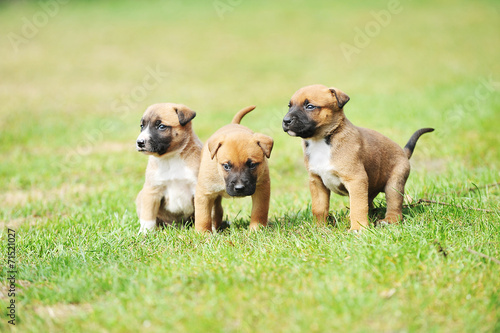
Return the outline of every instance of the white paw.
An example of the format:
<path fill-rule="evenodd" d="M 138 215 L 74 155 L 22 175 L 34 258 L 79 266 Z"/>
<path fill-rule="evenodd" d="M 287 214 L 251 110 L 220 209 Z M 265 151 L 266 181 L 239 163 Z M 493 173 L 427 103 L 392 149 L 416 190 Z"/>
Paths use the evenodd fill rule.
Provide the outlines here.
<path fill-rule="evenodd" d="M 140 220 L 140 228 L 139 233 L 141 233 L 145 234 L 149 231 L 151 231 L 155 229 L 156 225 L 156 221 L 142 220 Z"/>
<path fill-rule="evenodd" d="M 390 225 L 391 224 L 385 221 L 381 220 L 379 221 L 378 222 L 378 227 L 385 227 Z"/>

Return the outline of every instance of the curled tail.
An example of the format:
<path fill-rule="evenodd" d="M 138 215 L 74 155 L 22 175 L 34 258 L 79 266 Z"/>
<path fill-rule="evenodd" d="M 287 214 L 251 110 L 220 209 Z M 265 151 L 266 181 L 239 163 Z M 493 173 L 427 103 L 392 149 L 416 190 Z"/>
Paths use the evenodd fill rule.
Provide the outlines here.
<path fill-rule="evenodd" d="M 256 106 L 249 106 L 239 111 L 233 118 L 231 123 L 234 124 L 239 124 L 241 120 L 246 114 L 255 109 Z"/>
<path fill-rule="evenodd" d="M 434 131 L 434 129 L 432 128 L 424 128 L 417 130 L 411 137 L 404 148 L 404 150 L 409 160 L 412 155 L 413 151 L 420 136 L 426 133 Z"/>

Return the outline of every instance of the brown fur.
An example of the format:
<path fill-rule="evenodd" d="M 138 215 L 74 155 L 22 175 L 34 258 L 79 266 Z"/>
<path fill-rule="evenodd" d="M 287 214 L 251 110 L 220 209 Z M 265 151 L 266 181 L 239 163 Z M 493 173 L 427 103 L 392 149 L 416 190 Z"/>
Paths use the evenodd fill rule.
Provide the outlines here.
<path fill-rule="evenodd" d="M 192 129 L 191 119 L 195 117 L 195 112 L 182 104 L 165 103 L 153 105 L 147 108 L 141 121 L 142 124 L 147 124 L 151 127 L 157 123 L 169 126 L 168 130 L 157 132 L 158 140 L 169 141 L 169 147 L 163 155 L 151 151 L 152 147 L 148 146 L 146 141 L 146 148 L 138 150 L 150 156 L 146 172 L 145 182 L 143 188 L 139 193 L 136 200 L 137 212 L 141 222 L 141 231 L 147 231 L 142 226 L 142 221 L 156 221 L 157 225 L 171 224 L 175 222 L 180 223 L 192 220 L 194 216 L 194 195 L 201 154 L 202 144 Z M 137 140 L 152 137 L 142 132 Z M 149 130 L 145 127 L 144 131 Z M 173 200 L 177 200 L 175 204 Z"/>
<path fill-rule="evenodd" d="M 256 107 L 252 106 L 242 110 L 235 115 L 232 123 L 221 128 L 214 133 L 205 144 L 203 148 L 195 198 L 195 227 L 197 231 L 208 232 L 219 229 L 222 223 L 223 211 L 221 203 L 223 197 L 229 197 L 227 190 L 227 181 L 229 172 L 224 169 L 223 164 L 232 165 L 232 170 L 245 170 L 250 160 L 257 165 L 253 171 L 246 170 L 250 174 L 255 178 L 255 190 L 252 196 L 252 206 L 250 228 L 255 230 L 259 226 L 266 226 L 268 221 L 268 215 L 270 195 L 270 180 L 267 160 L 270 156 L 273 144 L 272 138 L 262 134 L 253 132 L 246 127 L 238 124 L 242 117 Z"/>
<path fill-rule="evenodd" d="M 409 157 L 419 136 L 433 129 L 422 129 L 414 135 L 404 150 L 390 139 L 373 130 L 355 126 L 344 116 L 343 107 L 350 98 L 341 90 L 320 85 L 312 85 L 300 89 L 291 97 L 289 113 L 284 118 L 283 129 L 290 134 L 300 136 L 300 129 L 312 123 L 310 132 L 302 134 L 303 140 L 305 165 L 309 172 L 309 185 L 312 198 L 312 212 L 319 223 L 325 223 L 328 215 L 330 192 L 333 191 L 338 194 L 350 196 L 350 209 L 351 231 L 368 227 L 368 211 L 378 193 L 386 192 L 387 210 L 384 220 L 387 223 L 396 223 L 402 220 L 402 210 L 404 187 L 410 171 Z M 315 107 L 306 110 L 308 104 Z"/>

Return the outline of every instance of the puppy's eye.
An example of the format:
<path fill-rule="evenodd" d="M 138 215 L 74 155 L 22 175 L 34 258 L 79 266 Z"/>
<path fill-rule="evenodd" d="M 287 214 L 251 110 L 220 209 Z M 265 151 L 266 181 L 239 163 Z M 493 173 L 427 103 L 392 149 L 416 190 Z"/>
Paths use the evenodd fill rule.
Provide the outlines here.
<path fill-rule="evenodd" d="M 317 107 L 311 104 L 307 104 L 306 107 L 307 110 L 312 110 L 316 108 Z"/>
<path fill-rule="evenodd" d="M 156 127 L 160 130 L 165 130 L 170 127 L 163 124 L 161 124 Z"/>
<path fill-rule="evenodd" d="M 253 161 L 249 161 L 248 160 L 247 165 L 249 168 L 249 169 L 253 170 L 254 169 L 258 166 L 258 163 L 252 162 Z"/>
<path fill-rule="evenodd" d="M 291 106 L 291 102 L 289 102 L 288 105 L 289 109 Z"/>
<path fill-rule="evenodd" d="M 141 132 L 144 128 L 144 124 L 140 124 L 140 126 Z"/>
<path fill-rule="evenodd" d="M 232 165 L 229 163 L 223 163 L 222 165 L 225 171 L 230 171 L 232 169 Z"/>

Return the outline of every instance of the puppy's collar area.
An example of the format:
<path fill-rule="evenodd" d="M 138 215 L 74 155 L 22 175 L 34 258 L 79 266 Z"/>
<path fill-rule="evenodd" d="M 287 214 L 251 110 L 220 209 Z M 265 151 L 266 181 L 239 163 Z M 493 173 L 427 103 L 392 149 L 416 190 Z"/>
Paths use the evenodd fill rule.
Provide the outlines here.
<path fill-rule="evenodd" d="M 331 144 L 332 138 L 339 130 L 340 128 L 340 124 L 338 124 L 334 129 L 328 132 L 323 138 L 324 141 L 329 145 Z"/>
<path fill-rule="evenodd" d="M 185 150 L 189 143 L 189 140 L 185 140 L 181 146 L 172 151 L 168 151 L 165 153 L 161 155 L 156 155 L 158 154 L 151 155 L 154 157 L 161 159 L 165 158 L 169 158 L 173 156 L 180 155 L 180 152 Z M 167 149 L 171 148 L 170 147 L 170 144 L 169 146 Z"/>
<path fill-rule="evenodd" d="M 180 157 L 180 151 L 175 150 L 175 151 L 168 152 L 162 155 L 153 154 L 149 156 L 159 162 L 162 161 L 176 157 Z"/>
<path fill-rule="evenodd" d="M 303 139 L 304 144 L 307 152 L 309 147 L 312 146 L 317 147 L 319 144 L 319 146 L 323 146 L 325 143 L 327 146 L 331 146 L 331 142 L 333 133 L 330 133 L 329 135 L 322 137 L 313 138 L 309 138 Z"/>
<path fill-rule="evenodd" d="M 332 140 L 332 139 L 336 134 L 340 132 L 340 130 L 345 124 L 346 118 L 342 118 L 329 129 L 325 131 L 318 136 L 318 138 L 314 138 L 314 139 L 319 140 L 323 140 L 329 145 L 331 144 Z"/>

